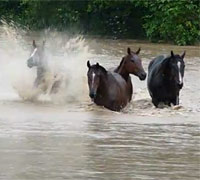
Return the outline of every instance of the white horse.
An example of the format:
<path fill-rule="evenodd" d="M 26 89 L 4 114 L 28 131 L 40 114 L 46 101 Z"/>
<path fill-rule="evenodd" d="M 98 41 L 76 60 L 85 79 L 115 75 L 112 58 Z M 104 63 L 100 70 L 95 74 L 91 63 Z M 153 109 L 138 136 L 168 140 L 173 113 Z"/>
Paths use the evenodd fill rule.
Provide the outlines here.
<path fill-rule="evenodd" d="M 58 76 L 58 74 L 55 74 L 51 73 L 49 68 L 48 65 L 47 57 L 45 55 L 45 41 L 43 41 L 42 46 L 40 46 L 36 45 L 35 40 L 33 40 L 33 51 L 27 61 L 27 65 L 29 68 L 36 67 L 37 69 L 37 74 L 36 78 L 34 82 L 34 88 L 40 88 L 44 94 L 49 92 L 50 94 L 55 93 L 57 93 L 61 84 L 62 80 L 62 76 Z"/>

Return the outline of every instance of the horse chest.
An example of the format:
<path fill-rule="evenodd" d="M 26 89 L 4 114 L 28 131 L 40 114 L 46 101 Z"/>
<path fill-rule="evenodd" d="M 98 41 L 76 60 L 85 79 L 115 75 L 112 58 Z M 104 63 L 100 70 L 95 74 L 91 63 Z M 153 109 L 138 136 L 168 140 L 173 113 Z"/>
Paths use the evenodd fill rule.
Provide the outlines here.
<path fill-rule="evenodd" d="M 133 88 L 131 80 L 131 77 L 129 77 L 128 81 L 127 79 L 126 89 L 127 93 L 126 93 L 130 102 L 131 98 L 132 100 Z"/>
<path fill-rule="evenodd" d="M 113 85 L 106 88 L 101 91 L 98 91 L 98 94 L 94 101 L 97 105 L 103 106 L 109 109 L 116 111 L 118 111 L 124 107 L 127 103 L 128 102 L 125 91 L 125 88 L 120 88 L 119 86 Z"/>
<path fill-rule="evenodd" d="M 168 80 L 163 74 L 159 74 L 159 75 L 153 77 L 152 75 L 149 79 L 148 77 L 148 89 L 150 90 L 150 94 L 154 96 L 157 96 L 169 98 L 175 96 L 179 92 L 175 85 L 175 82 Z"/>

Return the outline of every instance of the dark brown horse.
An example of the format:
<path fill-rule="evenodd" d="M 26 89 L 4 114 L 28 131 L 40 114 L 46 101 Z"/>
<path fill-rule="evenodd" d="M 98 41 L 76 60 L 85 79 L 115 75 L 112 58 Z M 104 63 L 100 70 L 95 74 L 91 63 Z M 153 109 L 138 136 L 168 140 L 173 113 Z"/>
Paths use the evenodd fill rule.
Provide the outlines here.
<path fill-rule="evenodd" d="M 140 48 L 135 52 L 131 51 L 131 49 L 129 48 L 127 48 L 127 52 L 128 54 L 124 57 L 122 59 L 119 66 L 113 71 L 119 74 L 124 78 L 127 83 L 127 87 L 129 96 L 129 101 L 131 100 L 133 91 L 132 86 L 132 84 L 130 74 L 134 74 L 134 75 L 139 77 L 140 80 L 145 80 L 146 76 L 146 73 L 143 68 L 141 59 L 140 58 L 138 55 L 139 55 L 141 49 Z"/>
<path fill-rule="evenodd" d="M 97 104 L 98 105 L 103 106 L 111 110 L 115 111 L 119 111 L 126 106 L 129 101 L 129 97 L 130 95 L 128 91 L 127 90 L 127 84 L 125 80 L 122 76 L 117 73 L 111 71 L 107 71 L 104 67 L 100 66 L 98 63 L 94 65 L 90 65 L 90 64 L 89 60 L 87 63 L 88 69 L 87 77 L 88 76 L 89 95 L 93 102 Z"/>

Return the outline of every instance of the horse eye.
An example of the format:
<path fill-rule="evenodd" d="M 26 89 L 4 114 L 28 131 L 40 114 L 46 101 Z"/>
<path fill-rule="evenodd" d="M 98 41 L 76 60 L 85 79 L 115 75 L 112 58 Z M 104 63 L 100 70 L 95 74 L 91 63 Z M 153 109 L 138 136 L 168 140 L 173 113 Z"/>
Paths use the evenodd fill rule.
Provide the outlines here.
<path fill-rule="evenodd" d="M 130 61 L 133 63 L 135 63 L 135 60 L 133 59 Z"/>

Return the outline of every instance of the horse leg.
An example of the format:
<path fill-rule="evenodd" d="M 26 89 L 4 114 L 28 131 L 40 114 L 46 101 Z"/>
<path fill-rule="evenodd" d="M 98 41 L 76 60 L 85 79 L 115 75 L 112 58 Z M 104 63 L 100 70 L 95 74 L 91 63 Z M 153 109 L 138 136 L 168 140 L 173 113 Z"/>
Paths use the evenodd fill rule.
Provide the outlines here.
<path fill-rule="evenodd" d="M 179 105 L 179 96 L 177 96 L 171 100 L 172 104 L 175 105 Z"/>
<path fill-rule="evenodd" d="M 34 88 L 38 88 L 39 84 L 39 80 L 40 81 L 38 77 L 37 77 L 34 82 Z"/>
<path fill-rule="evenodd" d="M 38 87 L 41 83 L 42 78 L 43 76 L 43 72 L 41 68 L 37 68 L 37 76 L 34 82 L 34 88 L 38 88 Z"/>
<path fill-rule="evenodd" d="M 129 96 L 129 103 L 131 101 L 133 92 L 133 88 L 130 76 L 127 83 L 128 94 Z"/>
<path fill-rule="evenodd" d="M 39 88 L 44 94 L 47 93 L 48 86 L 49 85 L 45 83 L 45 79 L 42 77 L 37 77 L 34 82 L 34 88 L 38 89 Z"/>
<path fill-rule="evenodd" d="M 158 100 L 154 98 L 152 98 L 152 102 L 156 108 L 158 108 L 158 104 L 159 104 Z"/>
<path fill-rule="evenodd" d="M 179 105 L 179 96 L 177 96 L 176 99 L 176 105 Z"/>
<path fill-rule="evenodd" d="M 58 80 L 54 82 L 51 89 L 50 94 L 56 94 L 58 91 L 61 84 L 61 82 L 62 81 Z"/>

